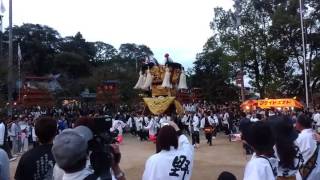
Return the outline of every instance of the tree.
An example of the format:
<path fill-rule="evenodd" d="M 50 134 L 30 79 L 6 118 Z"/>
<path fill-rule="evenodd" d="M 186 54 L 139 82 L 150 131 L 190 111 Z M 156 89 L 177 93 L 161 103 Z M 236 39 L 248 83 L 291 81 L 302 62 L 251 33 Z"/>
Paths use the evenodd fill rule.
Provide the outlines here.
<path fill-rule="evenodd" d="M 88 42 L 85 40 L 80 32 L 79 32 L 74 36 L 70 36 L 63 38 L 63 39 L 60 44 L 60 51 L 63 52 L 69 52 L 77 54 L 81 56 L 88 62 L 93 62 L 96 54 L 96 49 L 94 45 L 94 43 Z"/>
<path fill-rule="evenodd" d="M 238 90 L 231 82 L 233 74 L 230 61 L 226 59 L 230 58 L 224 55 L 224 49 L 218 46 L 214 38 L 210 38 L 204 47 L 203 52 L 197 55 L 197 59 L 194 63 L 194 74 L 191 75 L 191 83 L 193 87 L 200 87 L 204 96 L 206 100 L 217 103 L 223 103 L 227 101 L 236 101 L 239 99 L 239 95 L 237 93 Z"/>
<path fill-rule="evenodd" d="M 100 63 L 109 61 L 115 57 L 118 53 L 117 49 L 115 49 L 112 45 L 104 43 L 105 42 L 98 41 L 94 43 L 94 46 L 96 50 L 96 55 L 95 53 L 94 62 L 96 63 Z"/>
<path fill-rule="evenodd" d="M 52 69 L 52 61 L 55 55 L 58 51 L 58 45 L 61 39 L 60 35 L 57 31 L 50 27 L 42 25 L 36 24 L 24 24 L 21 26 L 13 26 L 14 42 L 14 59 L 17 64 L 17 47 L 19 42 L 21 46 L 21 51 L 23 58 L 22 65 L 22 71 L 27 74 L 40 75 L 44 75 L 49 73 Z M 8 41 L 8 30 L 6 30 L 4 34 L 4 41 Z M 8 46 L 4 46 L 4 52 L 8 52 Z M 6 53 L 5 58 L 9 55 Z"/>
<path fill-rule="evenodd" d="M 294 0 L 263 0 L 248 0 L 246 1 L 240 1 L 239 5 L 241 10 L 239 14 L 241 21 L 239 28 L 235 25 L 237 14 L 230 10 L 226 11 L 221 8 L 215 8 L 215 16 L 211 24 L 211 28 L 214 33 L 214 40 L 218 46 L 224 50 L 223 55 L 229 58 L 225 58 L 231 65 L 233 71 L 238 71 L 243 63 L 245 71 L 251 80 L 251 84 L 260 95 L 261 98 L 268 97 L 286 97 L 296 95 L 302 95 L 301 91 L 294 90 L 297 86 L 301 88 L 301 81 L 303 78 L 302 46 L 299 10 L 299 2 Z M 306 5 L 305 28 L 307 39 L 307 58 L 310 62 L 310 71 L 312 71 L 314 60 L 318 58 L 319 46 L 318 40 L 319 34 L 319 24 L 316 17 L 319 17 L 319 2 L 314 0 L 305 1 Z M 310 76 L 312 82 L 315 77 Z M 208 46 L 213 51 L 212 47 Z"/>
<path fill-rule="evenodd" d="M 65 52 L 55 56 L 54 61 L 54 65 L 55 73 L 60 73 L 66 75 L 68 78 L 73 80 L 78 78 L 85 77 L 89 75 L 90 75 L 90 64 L 81 56 L 75 53 L 69 52 Z"/>
<path fill-rule="evenodd" d="M 150 56 L 154 54 L 153 53 L 150 48 L 144 45 L 139 45 L 132 43 L 133 44 L 127 43 L 125 44 L 121 44 L 120 48 L 119 49 L 119 56 L 124 59 L 130 59 L 139 61 L 144 59 L 146 56 Z"/>

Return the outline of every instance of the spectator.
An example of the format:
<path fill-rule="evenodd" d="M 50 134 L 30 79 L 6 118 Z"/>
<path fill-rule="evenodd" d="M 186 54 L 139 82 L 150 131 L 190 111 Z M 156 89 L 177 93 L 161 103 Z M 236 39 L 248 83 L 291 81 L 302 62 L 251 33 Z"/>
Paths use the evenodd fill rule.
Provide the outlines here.
<path fill-rule="evenodd" d="M 318 109 L 317 109 L 313 116 L 313 121 L 315 122 L 316 126 L 316 130 L 319 134 L 320 132 L 320 110 Z"/>
<path fill-rule="evenodd" d="M 241 138 L 243 142 L 243 148 L 245 149 L 246 153 L 246 155 L 250 155 L 253 154 L 253 150 L 251 146 L 250 145 L 249 146 L 247 142 L 250 135 L 248 135 L 249 130 L 251 125 L 252 125 L 252 123 L 249 118 L 247 118 L 245 113 L 243 112 L 242 111 L 241 116 L 242 117 L 240 121 L 239 129 L 241 133 Z"/>
<path fill-rule="evenodd" d="M 58 121 L 58 130 L 60 134 L 64 129 L 68 128 L 67 122 L 65 118 L 65 116 L 61 116 L 61 117 Z"/>
<path fill-rule="evenodd" d="M 37 136 L 35 132 L 35 126 L 36 125 L 32 124 L 32 128 L 31 132 L 32 136 L 33 148 L 37 147 L 38 145 L 38 140 Z"/>
<path fill-rule="evenodd" d="M 17 159 L 15 158 L 13 158 L 11 152 L 8 140 L 8 129 L 6 123 L 2 120 L 4 120 L 3 116 L 0 116 L 0 148 L 1 148 L 6 151 L 8 156 L 11 162 L 12 161 Z"/>
<path fill-rule="evenodd" d="M 6 152 L 0 148 L 0 179 L 3 180 L 8 180 L 10 179 L 9 166 L 9 160 Z"/>
<path fill-rule="evenodd" d="M 182 179 L 187 180 L 191 179 L 193 165 L 193 161 L 194 149 L 190 143 L 185 135 L 181 135 L 181 131 L 175 123 L 170 122 L 170 126 L 168 125 L 161 128 L 158 135 L 156 145 L 156 151 L 157 153 L 153 155 L 147 160 L 142 180 L 153 180 L 160 179 L 171 180 Z"/>
<path fill-rule="evenodd" d="M 108 169 L 103 167 L 99 167 L 95 164 L 90 164 L 90 161 L 88 161 L 88 143 L 93 137 L 93 135 L 89 128 L 83 126 L 79 126 L 74 129 L 69 129 L 65 130 L 55 138 L 53 148 L 52 146 L 52 151 L 55 158 L 58 166 L 55 167 L 54 178 L 55 180 L 59 180 L 61 179 L 66 180 L 91 179 L 89 178 L 95 179 L 99 178 L 103 179 L 106 177 L 99 177 Z M 124 174 L 121 170 L 118 163 L 113 163 L 112 169 L 115 177 L 119 180 L 125 180 Z M 101 156 L 93 156 L 93 153 L 90 158 L 91 159 L 99 164 L 101 164 L 100 162 L 104 161 L 104 157 L 107 158 L 101 154 Z M 119 148 L 112 146 L 116 153 L 120 154 Z M 95 172 L 89 167 L 91 166 L 100 172 Z M 60 171 L 63 170 L 63 172 Z"/>
<path fill-rule="evenodd" d="M 52 148 L 52 152 L 59 168 L 61 168 L 64 172 L 62 179 L 84 179 L 93 172 L 85 168 L 86 166 L 87 156 L 88 142 L 93 136 L 90 130 L 85 132 L 90 132 L 86 136 L 82 135 L 79 128 L 70 129 L 63 131 L 55 138 L 53 147 Z M 81 127 L 83 126 L 78 126 Z"/>
<path fill-rule="evenodd" d="M 12 141 L 12 151 L 14 156 L 17 156 L 17 152 L 18 154 L 20 150 L 19 148 L 19 144 L 21 132 L 20 132 L 21 130 L 18 124 L 18 120 L 14 120 L 11 125 L 10 132 L 9 134 Z"/>
<path fill-rule="evenodd" d="M 303 165 L 300 169 L 300 173 L 298 173 L 297 178 L 298 180 L 302 179 L 309 180 L 318 180 L 320 176 L 320 166 L 317 166 L 320 162 L 319 148 L 317 146 L 317 142 L 315 138 L 314 137 L 314 133 L 312 129 L 312 120 L 306 115 L 303 114 L 299 116 L 296 125 L 296 129 L 301 132 L 300 133 L 297 138 L 296 142 L 302 154 L 304 161 Z"/>
<path fill-rule="evenodd" d="M 244 176 L 244 180 L 275 180 L 277 176 L 278 161 L 275 157 L 273 147 L 275 145 L 275 141 L 270 127 L 265 123 L 260 121 L 255 123 L 251 126 L 250 133 L 250 138 L 248 138 L 248 142 L 253 148 L 255 152 L 251 159 L 247 164 L 245 170 Z"/>
<path fill-rule="evenodd" d="M 303 158 L 298 146 L 296 145 L 295 140 L 297 139 L 298 135 L 294 129 L 294 128 L 291 121 L 288 116 L 284 116 L 277 119 L 276 118 L 276 122 L 272 123 L 273 126 L 271 126 L 273 130 L 275 137 L 276 141 L 275 150 L 275 154 L 279 162 L 278 173 L 277 171 L 278 178 L 283 179 L 295 179 L 300 167 L 303 163 Z"/>
<path fill-rule="evenodd" d="M 226 171 L 222 172 L 219 176 L 217 180 L 237 180 L 235 176 L 231 173 L 229 172 L 224 172 Z"/>
<path fill-rule="evenodd" d="M 57 130 L 57 125 L 56 121 L 51 118 L 47 117 L 42 117 L 37 120 L 35 126 L 35 132 L 38 138 L 40 145 L 30 150 L 23 155 L 20 160 L 18 164 L 15 176 L 15 180 L 44 180 L 52 178 L 52 173 L 55 161 L 51 152 L 52 144 L 54 136 L 55 137 Z"/>
<path fill-rule="evenodd" d="M 5 138 L 6 128 L 5 130 L 5 125 L 1 117 L 0 118 L 0 147 L 3 147 L 4 146 Z"/>

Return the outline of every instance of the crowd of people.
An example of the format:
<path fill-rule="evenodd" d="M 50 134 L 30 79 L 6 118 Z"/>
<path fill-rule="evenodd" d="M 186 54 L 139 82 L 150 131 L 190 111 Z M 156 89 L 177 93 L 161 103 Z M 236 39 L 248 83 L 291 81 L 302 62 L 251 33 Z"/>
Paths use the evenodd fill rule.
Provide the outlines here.
<path fill-rule="evenodd" d="M 181 115 L 172 114 L 148 115 L 142 112 L 131 112 L 125 111 L 112 114 L 106 107 L 100 106 L 89 108 L 46 108 L 36 107 L 16 111 L 12 117 L 1 115 L 0 120 L 0 179 L 9 180 L 9 162 L 19 160 L 14 179 L 19 180 L 44 180 L 51 179 L 58 180 L 93 179 L 126 179 L 125 173 L 120 166 L 121 154 L 118 146 L 125 140 L 123 134 L 130 133 L 141 141 L 150 141 L 156 144 L 156 153 L 147 159 L 142 180 L 173 179 L 191 179 L 192 174 L 194 153 L 200 146 L 200 136 L 204 133 L 208 146 L 212 146 L 214 140 L 219 132 L 229 135 L 241 133 L 241 139 L 246 153 L 252 156 L 244 169 L 244 180 L 270 180 L 279 179 L 316 180 L 320 179 L 320 157 L 319 150 L 320 111 L 316 109 L 314 113 L 273 110 L 260 110 L 245 113 L 236 108 L 210 105 L 206 103 L 184 104 L 185 113 Z M 92 124 L 94 118 L 107 117 L 111 117 L 112 122 L 106 131 L 112 134 L 113 142 L 104 142 L 105 137 L 98 135 L 96 128 L 97 124 Z M 237 178 L 230 172 L 224 172 L 219 175 L 219 180 L 233 180 Z"/>

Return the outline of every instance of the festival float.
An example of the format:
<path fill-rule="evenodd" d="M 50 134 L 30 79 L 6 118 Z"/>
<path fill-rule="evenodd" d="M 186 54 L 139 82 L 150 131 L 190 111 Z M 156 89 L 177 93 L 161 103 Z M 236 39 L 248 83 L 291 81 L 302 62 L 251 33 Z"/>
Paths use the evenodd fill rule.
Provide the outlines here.
<path fill-rule="evenodd" d="M 183 68 L 181 64 L 175 63 L 170 59 L 168 54 L 165 55 L 166 61 L 166 65 L 159 65 L 156 60 L 149 57 L 147 58 L 145 63 L 142 67 L 139 73 L 139 77 L 138 81 L 134 87 L 134 89 L 141 90 L 150 94 L 143 98 L 143 100 L 145 105 L 151 113 L 155 115 L 175 113 L 179 114 L 183 114 L 183 108 L 180 101 L 176 97 L 179 90 L 188 89 L 186 82 L 186 76 Z"/>
<path fill-rule="evenodd" d="M 35 76 L 27 76 L 24 78 L 24 82 L 22 87 L 21 88 L 18 100 L 18 104 L 23 107 L 41 106 L 50 107 L 54 106 L 55 102 L 53 94 L 56 90 L 58 90 L 62 89 L 60 85 L 56 79 L 60 76 L 58 75 L 51 75 L 47 76 L 41 76 L 43 77 Z"/>

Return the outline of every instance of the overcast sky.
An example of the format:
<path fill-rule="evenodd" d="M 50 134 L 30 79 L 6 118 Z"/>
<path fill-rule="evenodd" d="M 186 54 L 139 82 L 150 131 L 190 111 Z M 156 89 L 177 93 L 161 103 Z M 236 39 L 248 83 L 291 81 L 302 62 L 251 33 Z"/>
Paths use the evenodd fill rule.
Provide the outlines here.
<path fill-rule="evenodd" d="M 214 15 L 214 7 L 220 6 L 227 9 L 231 8 L 233 4 L 233 0 L 13 0 L 13 25 L 20 25 L 27 23 L 34 23 L 47 25 L 54 28 L 63 36 L 75 35 L 79 30 L 88 41 L 103 41 L 112 45 L 117 48 L 123 43 L 130 43 L 145 44 L 151 48 L 159 62 L 163 62 L 163 56 L 167 51 L 173 59 L 187 67 L 191 67 L 197 53 L 201 51 L 203 46 L 206 41 L 212 34 L 209 25 Z M 6 9 L 4 16 L 4 28 L 8 25 L 8 0 L 1 0 L 4 2 Z"/>

